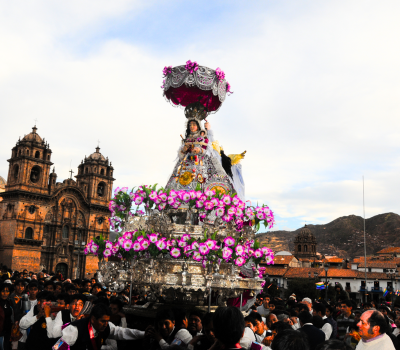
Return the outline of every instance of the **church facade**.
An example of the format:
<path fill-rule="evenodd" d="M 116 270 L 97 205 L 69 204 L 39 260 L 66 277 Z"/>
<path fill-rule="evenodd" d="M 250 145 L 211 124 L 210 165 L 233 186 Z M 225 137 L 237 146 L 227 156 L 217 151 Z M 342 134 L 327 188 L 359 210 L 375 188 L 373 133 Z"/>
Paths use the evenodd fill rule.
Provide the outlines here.
<path fill-rule="evenodd" d="M 7 180 L 4 192 L 0 193 L 1 200 L 0 205 L 0 263 L 17 270 L 27 269 L 35 272 L 45 269 L 49 271 L 60 272 L 65 276 L 74 278 L 92 275 L 98 268 L 97 257 L 83 255 L 84 245 L 93 238 L 101 235 L 108 238 L 109 232 L 109 213 L 108 204 L 112 194 L 113 178 L 113 168 L 111 162 L 100 153 L 100 148 L 96 147 L 96 152 L 85 158 L 78 167 L 78 172 L 74 179 L 70 178 L 58 183 L 54 167 L 51 172 L 52 160 L 52 152 L 48 143 L 37 134 L 37 130 L 35 126 L 31 133 L 20 139 L 12 149 Z"/>

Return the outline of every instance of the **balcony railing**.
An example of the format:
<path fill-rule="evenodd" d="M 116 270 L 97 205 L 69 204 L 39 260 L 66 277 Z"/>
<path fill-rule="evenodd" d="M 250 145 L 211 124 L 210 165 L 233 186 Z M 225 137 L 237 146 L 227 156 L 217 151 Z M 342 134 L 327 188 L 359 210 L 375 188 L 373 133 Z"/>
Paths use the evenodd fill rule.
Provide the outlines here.
<path fill-rule="evenodd" d="M 367 292 L 369 291 L 373 293 L 382 293 L 383 291 L 382 287 L 373 287 L 367 288 L 369 287 L 360 286 L 359 291 L 360 292 Z"/>

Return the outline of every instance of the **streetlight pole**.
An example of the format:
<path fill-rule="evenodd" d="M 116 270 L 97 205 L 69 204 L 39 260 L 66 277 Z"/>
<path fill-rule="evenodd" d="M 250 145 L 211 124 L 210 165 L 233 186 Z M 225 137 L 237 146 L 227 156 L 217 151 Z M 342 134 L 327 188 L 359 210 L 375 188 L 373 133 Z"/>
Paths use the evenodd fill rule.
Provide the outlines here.
<path fill-rule="evenodd" d="M 327 303 L 328 299 L 328 295 L 327 297 L 328 291 L 328 286 L 327 277 L 328 267 L 326 266 L 325 265 L 324 269 L 326 273 L 325 291 L 325 300 Z"/>

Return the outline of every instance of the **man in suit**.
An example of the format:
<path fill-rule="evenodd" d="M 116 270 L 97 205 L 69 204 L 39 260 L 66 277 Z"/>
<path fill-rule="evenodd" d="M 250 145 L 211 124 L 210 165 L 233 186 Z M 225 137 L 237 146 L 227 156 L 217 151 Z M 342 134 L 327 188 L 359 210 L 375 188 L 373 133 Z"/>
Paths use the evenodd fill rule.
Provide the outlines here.
<path fill-rule="evenodd" d="M 300 322 L 301 327 L 298 331 L 304 332 L 307 336 L 309 342 L 310 348 L 310 350 L 314 350 L 317 346 L 325 341 L 325 336 L 324 332 L 313 325 L 311 321 L 312 321 L 312 316 L 309 312 L 305 311 L 301 311 L 298 317 Z"/>

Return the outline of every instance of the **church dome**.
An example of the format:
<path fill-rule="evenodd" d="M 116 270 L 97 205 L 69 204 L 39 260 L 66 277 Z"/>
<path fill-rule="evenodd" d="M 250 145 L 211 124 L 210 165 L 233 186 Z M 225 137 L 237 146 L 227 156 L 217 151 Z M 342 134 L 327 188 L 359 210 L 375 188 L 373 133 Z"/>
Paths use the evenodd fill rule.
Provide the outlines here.
<path fill-rule="evenodd" d="M 88 158 L 89 159 L 96 160 L 100 160 L 104 161 L 107 159 L 99 152 L 100 148 L 98 147 L 96 147 L 96 152 L 92 153 Z"/>
<path fill-rule="evenodd" d="M 32 129 L 32 132 L 27 135 L 26 134 L 22 140 L 23 141 L 32 141 L 41 142 L 43 141 L 41 137 L 36 133 L 37 129 L 35 125 Z"/>
<path fill-rule="evenodd" d="M 301 230 L 299 234 L 299 236 L 304 237 L 313 237 L 313 235 L 309 228 L 308 228 L 306 224 Z"/>
<path fill-rule="evenodd" d="M 3 190 L 5 189 L 6 181 L 3 177 L 0 176 L 0 189 L 4 189 Z"/>

